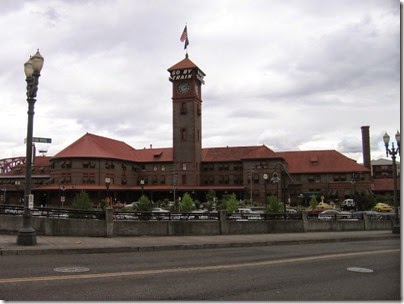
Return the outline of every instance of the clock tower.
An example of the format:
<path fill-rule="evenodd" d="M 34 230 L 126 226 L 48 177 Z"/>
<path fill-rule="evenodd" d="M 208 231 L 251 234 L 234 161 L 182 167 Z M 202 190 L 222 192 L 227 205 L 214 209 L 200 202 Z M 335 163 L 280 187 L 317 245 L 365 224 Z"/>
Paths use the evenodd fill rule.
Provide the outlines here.
<path fill-rule="evenodd" d="M 169 80 L 172 82 L 173 123 L 173 159 L 175 171 L 177 176 L 176 185 L 198 186 L 200 182 L 201 153 L 202 145 L 202 109 L 201 86 L 205 83 L 203 79 L 205 75 L 187 56 L 184 59 L 168 69 L 170 76 Z"/>

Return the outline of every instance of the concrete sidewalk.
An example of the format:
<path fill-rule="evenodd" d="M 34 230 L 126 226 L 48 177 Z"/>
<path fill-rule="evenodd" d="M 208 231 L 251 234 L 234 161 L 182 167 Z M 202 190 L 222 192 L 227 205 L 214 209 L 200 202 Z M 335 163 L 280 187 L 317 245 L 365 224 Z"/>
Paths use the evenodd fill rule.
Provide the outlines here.
<path fill-rule="evenodd" d="M 0 255 L 15 255 L 60 254 L 99 253 L 133 252 L 142 251 L 152 251 L 173 250 L 196 249 L 262 246 L 289 244 L 296 244 L 326 242 L 356 241 L 386 239 L 400 239 L 400 235 L 394 234 L 390 231 L 360 231 L 338 232 L 318 232 L 262 234 L 228 235 L 196 236 L 166 236 L 120 237 L 105 238 L 103 237 L 71 237 L 49 236 L 37 236 L 37 244 L 33 246 L 21 246 L 16 244 L 17 235 L 0 235 Z"/>

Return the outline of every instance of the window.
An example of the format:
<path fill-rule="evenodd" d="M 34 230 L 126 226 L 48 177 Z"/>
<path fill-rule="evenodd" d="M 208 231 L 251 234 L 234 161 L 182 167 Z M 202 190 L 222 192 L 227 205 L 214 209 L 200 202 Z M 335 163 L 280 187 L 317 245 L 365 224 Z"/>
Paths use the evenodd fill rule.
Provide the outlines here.
<path fill-rule="evenodd" d="M 181 138 L 184 142 L 186 139 L 186 130 L 187 129 L 183 128 L 181 130 Z"/>
<path fill-rule="evenodd" d="M 165 184 L 166 183 L 165 180 L 166 180 L 164 175 L 163 174 L 160 178 L 160 184 Z"/>
<path fill-rule="evenodd" d="M 60 182 L 60 184 L 70 184 L 71 182 L 71 174 L 62 174 Z"/>
<path fill-rule="evenodd" d="M 187 113 L 187 110 L 186 103 L 182 103 L 181 105 L 181 109 L 180 113 L 183 115 Z"/>
<path fill-rule="evenodd" d="M 82 183 L 85 184 L 95 184 L 95 174 L 93 173 L 83 173 L 82 178 Z"/>
<path fill-rule="evenodd" d="M 188 164 L 184 163 L 182 165 L 182 170 L 185 171 L 187 170 L 187 165 Z"/>
<path fill-rule="evenodd" d="M 71 161 L 64 161 L 63 163 L 62 161 L 61 167 L 64 168 L 71 168 Z"/>
<path fill-rule="evenodd" d="M 114 169 L 114 163 L 112 162 L 106 162 L 105 167 L 107 169 Z"/>

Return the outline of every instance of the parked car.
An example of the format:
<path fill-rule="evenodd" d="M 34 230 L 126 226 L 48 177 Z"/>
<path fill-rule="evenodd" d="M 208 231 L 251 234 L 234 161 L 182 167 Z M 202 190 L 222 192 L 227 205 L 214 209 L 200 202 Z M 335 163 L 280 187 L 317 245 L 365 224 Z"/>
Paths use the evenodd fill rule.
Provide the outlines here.
<path fill-rule="evenodd" d="M 353 199 L 345 199 L 341 204 L 341 210 L 347 210 L 345 211 L 354 210 L 357 208 L 356 203 Z"/>
<path fill-rule="evenodd" d="M 249 214 L 254 213 L 250 208 L 238 208 L 236 211 L 236 213 L 245 214 L 245 213 Z"/>
<path fill-rule="evenodd" d="M 392 212 L 393 210 L 393 209 L 390 205 L 383 203 L 378 203 L 371 209 L 378 212 Z"/>
<path fill-rule="evenodd" d="M 378 212 L 374 211 L 354 211 L 356 212 L 352 212 L 352 218 L 361 219 L 363 219 L 364 215 L 365 214 L 366 214 L 368 219 L 371 220 L 377 220 L 381 218 L 380 214 Z"/>
<path fill-rule="evenodd" d="M 208 219 L 208 211 L 206 210 L 195 210 L 190 212 L 194 215 L 191 215 L 187 218 L 189 219 Z"/>
<path fill-rule="evenodd" d="M 252 212 L 256 213 L 260 213 L 261 214 L 265 213 L 265 207 L 252 207 L 250 208 Z"/>
<path fill-rule="evenodd" d="M 330 210 L 334 208 L 330 205 L 326 203 L 322 202 L 321 202 L 317 204 L 316 208 L 320 210 Z"/>
<path fill-rule="evenodd" d="M 121 209 L 125 207 L 125 205 L 119 202 L 120 203 L 117 203 L 112 206 L 114 210 L 115 209 Z"/>
<path fill-rule="evenodd" d="M 160 208 L 153 208 L 151 212 L 154 213 L 167 213 L 170 211 Z"/>
<path fill-rule="evenodd" d="M 320 220 L 324 220 L 343 219 L 348 219 L 352 218 L 352 216 L 350 212 L 343 211 L 341 212 L 337 210 L 331 209 L 333 210 L 326 210 L 322 212 L 318 215 L 318 219 Z"/>
<path fill-rule="evenodd" d="M 249 208 L 238 208 L 230 217 L 229 215 L 229 219 L 234 219 L 238 221 L 241 220 L 245 221 L 250 219 L 253 220 L 257 219 L 261 219 L 261 212 L 255 211 L 253 211 Z"/>
<path fill-rule="evenodd" d="M 133 208 L 138 205 L 138 202 L 133 202 L 129 204 L 127 204 L 123 207 L 125 208 Z"/>

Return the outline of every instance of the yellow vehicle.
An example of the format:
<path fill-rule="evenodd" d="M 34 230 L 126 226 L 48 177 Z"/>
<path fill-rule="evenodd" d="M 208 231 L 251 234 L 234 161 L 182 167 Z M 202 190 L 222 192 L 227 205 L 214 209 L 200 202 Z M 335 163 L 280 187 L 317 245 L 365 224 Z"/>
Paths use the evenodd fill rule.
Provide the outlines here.
<path fill-rule="evenodd" d="M 321 202 L 319 203 L 318 203 L 316 208 L 318 209 L 316 210 L 329 210 L 334 208 L 330 205 L 326 203 L 322 202 Z"/>
<path fill-rule="evenodd" d="M 392 212 L 393 210 L 393 209 L 390 205 L 383 203 L 378 203 L 371 209 L 378 212 Z"/>

